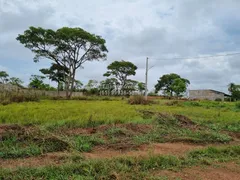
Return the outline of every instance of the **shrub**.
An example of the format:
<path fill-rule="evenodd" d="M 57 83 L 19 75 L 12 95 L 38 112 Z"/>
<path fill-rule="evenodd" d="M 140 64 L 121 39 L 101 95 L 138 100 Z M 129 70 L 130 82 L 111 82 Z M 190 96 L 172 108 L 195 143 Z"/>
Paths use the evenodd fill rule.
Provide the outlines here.
<path fill-rule="evenodd" d="M 153 102 L 149 100 L 146 100 L 144 96 L 138 95 L 134 95 L 136 96 L 131 96 L 128 101 L 129 104 L 134 105 L 145 105 L 150 104 Z"/>
<path fill-rule="evenodd" d="M 158 94 L 154 92 L 150 92 L 149 91 L 148 96 L 158 96 Z"/>
<path fill-rule="evenodd" d="M 180 105 L 179 101 L 168 101 L 170 102 L 166 102 L 165 105 L 170 106 L 180 106 Z"/>
<path fill-rule="evenodd" d="M 240 102 L 237 102 L 235 105 L 237 109 L 240 109 Z"/>
<path fill-rule="evenodd" d="M 88 100 L 90 99 L 86 96 L 75 96 L 77 97 L 73 97 L 70 99 L 75 100 Z"/>
<path fill-rule="evenodd" d="M 216 98 L 215 101 L 221 102 L 223 100 L 220 98 Z"/>

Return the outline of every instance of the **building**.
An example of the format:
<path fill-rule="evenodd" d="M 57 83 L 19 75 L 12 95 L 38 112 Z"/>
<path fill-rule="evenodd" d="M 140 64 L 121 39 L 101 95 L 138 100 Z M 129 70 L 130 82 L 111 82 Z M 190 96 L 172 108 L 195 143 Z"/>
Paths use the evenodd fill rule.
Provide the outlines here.
<path fill-rule="evenodd" d="M 231 96 L 227 94 L 219 91 L 208 89 L 204 90 L 189 90 L 189 99 L 193 99 L 208 100 L 212 100 L 221 99 L 223 102 L 225 98 L 230 97 Z"/>

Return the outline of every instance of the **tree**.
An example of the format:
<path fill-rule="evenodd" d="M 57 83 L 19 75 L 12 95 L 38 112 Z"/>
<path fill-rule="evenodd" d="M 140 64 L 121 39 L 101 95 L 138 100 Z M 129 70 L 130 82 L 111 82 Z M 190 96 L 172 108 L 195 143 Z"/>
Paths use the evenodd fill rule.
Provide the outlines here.
<path fill-rule="evenodd" d="M 46 89 L 46 85 L 45 85 L 43 80 L 46 78 L 43 76 L 35 75 L 31 75 L 29 86 L 29 88 L 40 89 Z"/>
<path fill-rule="evenodd" d="M 115 76 L 119 81 L 122 88 L 123 89 L 126 84 L 128 76 L 131 76 L 136 74 L 137 66 L 136 66 L 132 63 L 127 61 L 121 60 L 123 61 L 115 61 L 112 63 L 107 67 L 108 71 L 103 75 L 107 77 L 111 76 Z"/>
<path fill-rule="evenodd" d="M 181 78 L 176 78 L 178 79 L 175 79 L 171 86 L 171 87 L 173 91 L 173 93 L 174 91 L 177 97 L 178 97 L 182 94 L 180 93 L 186 92 L 187 88 L 187 84 L 185 80 Z"/>
<path fill-rule="evenodd" d="M 142 96 L 143 92 L 144 90 L 145 92 L 145 83 L 141 82 L 138 82 L 138 90 L 141 94 Z"/>
<path fill-rule="evenodd" d="M 234 83 L 230 83 L 228 86 L 228 91 L 232 94 L 236 89 L 236 85 Z"/>
<path fill-rule="evenodd" d="M 0 71 L 0 83 L 4 84 L 8 82 L 9 81 L 8 77 L 9 77 L 8 73 L 4 71 Z"/>
<path fill-rule="evenodd" d="M 100 90 L 108 93 L 109 95 L 112 91 L 116 91 L 118 90 L 118 86 L 119 84 L 117 79 L 115 78 L 108 78 L 105 80 L 100 82 L 99 90 L 100 88 Z"/>
<path fill-rule="evenodd" d="M 98 90 L 99 84 L 97 80 L 89 80 L 87 84 L 86 86 L 85 84 L 85 92 L 86 90 L 87 94 L 92 95 L 98 95 L 99 89 Z"/>
<path fill-rule="evenodd" d="M 64 89 L 62 87 L 62 85 L 65 81 L 65 79 L 68 75 L 68 69 L 65 67 L 55 63 L 52 63 L 51 67 L 48 69 L 40 69 L 40 73 L 41 72 L 45 75 L 52 81 L 58 82 L 57 83 L 57 87 L 59 93 L 60 89 Z M 76 84 L 76 81 L 75 82 Z"/>
<path fill-rule="evenodd" d="M 170 96 L 171 97 L 175 94 L 176 96 L 180 96 L 182 92 L 183 93 L 186 92 L 187 87 L 190 83 L 190 81 L 186 79 L 182 78 L 178 75 L 173 73 L 169 74 L 167 74 L 162 76 L 158 81 L 158 82 L 155 86 L 155 91 L 156 93 L 160 91 L 161 90 L 166 94 Z"/>
<path fill-rule="evenodd" d="M 233 83 L 231 83 L 228 85 L 228 89 L 231 94 L 232 98 L 236 100 L 240 100 L 240 85 L 237 85 Z"/>
<path fill-rule="evenodd" d="M 75 84 L 74 91 L 80 91 L 83 86 L 83 83 L 81 81 L 77 80 L 75 80 Z"/>
<path fill-rule="evenodd" d="M 70 98 L 74 87 L 75 79 L 75 75 L 78 68 L 83 68 L 83 64 L 88 61 L 90 61 L 106 59 L 106 54 L 108 51 L 105 45 L 105 40 L 99 36 L 90 33 L 80 28 L 72 28 L 64 27 L 55 31 L 50 29 L 46 29 L 33 27 L 32 26 L 21 35 L 18 35 L 17 40 L 27 48 L 31 50 L 34 54 L 35 52 L 34 62 L 38 62 L 42 58 L 46 58 L 63 67 L 68 69 L 68 75 L 65 80 L 66 97 Z"/>
<path fill-rule="evenodd" d="M 98 86 L 98 81 L 96 80 L 89 80 L 86 86 L 84 87 L 89 90 L 95 88 L 99 87 Z"/>
<path fill-rule="evenodd" d="M 22 85 L 24 82 L 20 79 L 16 77 L 11 77 L 9 80 L 10 84 L 15 85 L 21 87 L 22 87 Z"/>
<path fill-rule="evenodd" d="M 135 91 L 138 89 L 138 81 L 133 80 L 129 79 L 127 79 L 126 82 L 126 84 L 122 90 L 126 92 L 128 96 L 129 94 L 130 96 L 130 92 Z"/>

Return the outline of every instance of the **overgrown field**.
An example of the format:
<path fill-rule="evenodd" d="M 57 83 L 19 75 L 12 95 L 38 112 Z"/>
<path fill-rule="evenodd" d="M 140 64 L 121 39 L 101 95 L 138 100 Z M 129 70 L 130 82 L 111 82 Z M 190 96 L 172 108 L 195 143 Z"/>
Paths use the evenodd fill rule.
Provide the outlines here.
<path fill-rule="evenodd" d="M 114 98 L 90 99 L 80 100 L 43 100 L 36 102 L 15 103 L 4 106 L 0 104 L 0 179 L 171 179 L 173 173 L 178 171 L 177 177 L 185 177 L 180 173 L 186 169 L 193 168 L 197 166 L 212 166 L 215 172 L 215 165 L 222 163 L 235 163 L 234 168 L 239 169 L 240 157 L 240 110 L 237 104 L 233 102 L 186 101 L 164 100 L 157 100 L 149 105 L 129 105 L 126 99 Z"/>

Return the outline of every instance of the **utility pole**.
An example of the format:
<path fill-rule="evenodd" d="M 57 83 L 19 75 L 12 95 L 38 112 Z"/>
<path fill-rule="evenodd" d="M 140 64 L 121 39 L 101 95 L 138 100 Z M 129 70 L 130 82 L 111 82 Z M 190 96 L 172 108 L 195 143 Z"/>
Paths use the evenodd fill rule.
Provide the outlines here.
<path fill-rule="evenodd" d="M 148 56 L 146 59 L 146 68 L 145 81 L 145 100 L 147 100 L 147 92 L 148 94 L 147 90 L 148 91 L 147 87 L 148 81 L 148 69 L 149 71 L 148 66 Z"/>

